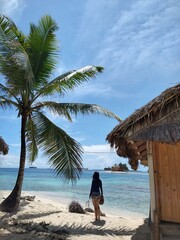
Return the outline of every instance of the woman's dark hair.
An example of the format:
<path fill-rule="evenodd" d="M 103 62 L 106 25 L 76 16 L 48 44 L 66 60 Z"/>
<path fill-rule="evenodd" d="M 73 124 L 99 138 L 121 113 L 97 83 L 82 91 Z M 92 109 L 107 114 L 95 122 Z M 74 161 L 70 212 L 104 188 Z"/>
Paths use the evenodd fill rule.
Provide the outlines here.
<path fill-rule="evenodd" d="M 99 172 L 94 172 L 93 176 L 93 180 L 99 180 Z"/>

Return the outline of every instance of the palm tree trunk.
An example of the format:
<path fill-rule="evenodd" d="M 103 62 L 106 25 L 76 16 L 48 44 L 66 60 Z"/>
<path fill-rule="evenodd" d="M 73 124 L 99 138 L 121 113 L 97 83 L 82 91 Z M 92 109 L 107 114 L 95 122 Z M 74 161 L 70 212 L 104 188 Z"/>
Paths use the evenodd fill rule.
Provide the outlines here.
<path fill-rule="evenodd" d="M 0 210 L 4 212 L 13 212 L 17 211 L 19 206 L 21 193 L 22 189 L 23 180 L 24 176 L 25 163 L 26 157 L 26 150 L 25 131 L 27 118 L 25 114 L 24 118 L 22 115 L 21 130 L 21 147 L 20 158 L 20 162 L 18 174 L 15 186 L 11 193 L 10 194 L 0 205 Z"/>

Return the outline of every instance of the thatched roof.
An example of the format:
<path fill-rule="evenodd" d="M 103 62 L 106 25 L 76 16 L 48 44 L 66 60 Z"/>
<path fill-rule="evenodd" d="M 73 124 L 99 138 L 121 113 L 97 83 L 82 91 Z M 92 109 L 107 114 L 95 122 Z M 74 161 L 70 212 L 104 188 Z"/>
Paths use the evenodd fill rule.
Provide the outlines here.
<path fill-rule="evenodd" d="M 0 137 L 0 154 L 6 155 L 8 152 L 9 148 L 5 141 L 4 141 L 2 137 Z"/>
<path fill-rule="evenodd" d="M 170 88 L 164 91 L 164 92 L 144 106 L 136 111 L 126 119 L 115 127 L 108 135 L 106 139 L 110 143 L 111 147 L 115 147 L 119 156 L 128 157 L 130 165 L 133 169 L 137 169 L 139 159 L 142 163 L 146 165 L 147 161 L 147 156 L 146 145 L 147 141 L 155 141 L 172 144 L 180 141 L 180 84 L 178 84 Z"/>

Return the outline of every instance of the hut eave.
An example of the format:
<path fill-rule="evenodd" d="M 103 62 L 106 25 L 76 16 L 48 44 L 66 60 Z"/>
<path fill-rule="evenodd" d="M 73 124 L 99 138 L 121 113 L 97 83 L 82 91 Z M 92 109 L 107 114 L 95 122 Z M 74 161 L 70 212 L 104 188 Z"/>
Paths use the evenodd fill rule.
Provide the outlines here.
<path fill-rule="evenodd" d="M 166 90 L 160 95 L 151 101 L 143 107 L 136 111 L 126 119 L 115 127 L 107 136 L 106 140 L 109 142 L 111 147 L 115 147 L 118 155 L 122 157 L 127 157 L 132 168 L 134 169 L 134 163 L 137 167 L 139 159 L 143 165 L 147 165 L 147 154 L 146 143 L 149 141 L 157 141 L 163 143 L 168 143 L 173 144 L 180 141 L 180 84 L 177 85 Z"/>

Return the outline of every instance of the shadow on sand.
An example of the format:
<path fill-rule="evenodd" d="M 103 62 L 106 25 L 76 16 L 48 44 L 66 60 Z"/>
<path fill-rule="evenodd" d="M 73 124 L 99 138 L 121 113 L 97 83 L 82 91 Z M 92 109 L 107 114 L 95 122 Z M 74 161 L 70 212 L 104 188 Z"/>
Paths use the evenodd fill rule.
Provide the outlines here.
<path fill-rule="evenodd" d="M 61 224 L 60 226 L 56 226 L 52 224 L 48 224 L 44 222 L 36 223 L 28 221 L 29 222 L 25 222 L 31 218 L 34 219 L 41 216 L 41 214 L 36 214 L 29 216 L 29 214 L 21 216 L 18 216 L 17 220 L 14 215 L 10 214 L 6 214 L 0 218 L 0 231 L 0 235 L 3 236 L 3 240 L 7 239 L 10 240 L 25 240 L 23 239 L 29 240 L 33 239 L 40 240 L 38 239 L 49 240 L 53 239 L 66 240 L 69 236 L 78 235 L 84 235 L 89 234 L 105 236 L 109 235 L 114 236 L 122 236 L 124 235 L 129 236 L 135 233 L 135 230 L 128 229 L 122 228 L 118 229 L 108 229 L 103 226 L 107 223 L 103 220 L 92 222 L 93 227 L 89 224 L 84 226 L 80 223 L 79 225 L 75 223 L 71 224 Z M 55 212 L 49 212 L 47 215 L 53 214 Z M 46 214 L 42 214 L 43 217 Z M 2 231 L 3 228 L 4 234 Z"/>
<path fill-rule="evenodd" d="M 101 227 L 105 225 L 106 221 L 104 220 L 99 220 L 91 222 L 93 225 L 97 226 L 101 226 Z"/>
<path fill-rule="evenodd" d="M 136 231 L 131 238 L 131 240 L 148 240 L 152 239 L 150 237 L 150 229 L 148 225 L 148 219 L 145 219 L 143 224 L 139 226 L 136 230 Z"/>
<path fill-rule="evenodd" d="M 89 234 L 105 236 L 109 235 L 112 236 L 132 236 L 130 240 L 150 240 L 150 233 L 147 219 L 145 220 L 143 225 L 140 226 L 136 229 L 127 228 L 111 229 L 104 227 L 106 221 L 104 220 L 95 221 L 90 224 L 85 225 L 73 223 L 74 224 L 61 223 L 61 226 L 54 225 L 50 223 L 43 222 L 36 223 L 29 220 L 34 219 L 41 217 L 48 216 L 52 214 L 59 213 L 62 211 L 51 211 L 46 213 L 23 214 L 18 215 L 18 220 L 16 217 L 16 213 L 12 214 L 4 214 L 0 219 L 0 234 L 3 238 L 3 240 L 25 240 L 23 239 L 29 240 L 33 239 L 40 240 L 38 239 L 49 240 L 53 239 L 60 240 L 64 240 L 68 239 L 70 235 L 84 235 Z M 23 202 L 22 206 L 29 203 Z"/>

